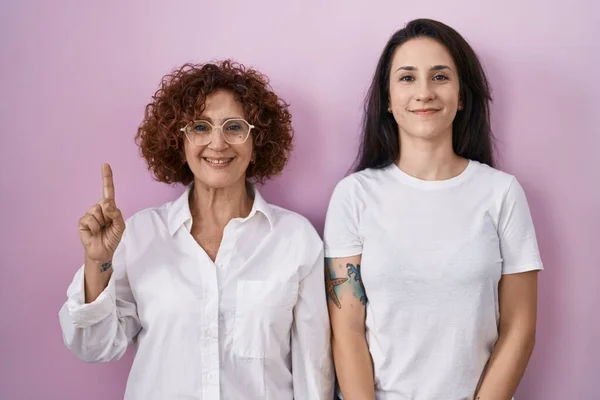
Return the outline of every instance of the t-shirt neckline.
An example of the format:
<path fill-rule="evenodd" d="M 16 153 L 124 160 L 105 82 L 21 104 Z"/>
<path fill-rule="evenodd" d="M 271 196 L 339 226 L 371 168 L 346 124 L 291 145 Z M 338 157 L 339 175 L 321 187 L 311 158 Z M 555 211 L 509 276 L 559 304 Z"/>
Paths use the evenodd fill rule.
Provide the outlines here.
<path fill-rule="evenodd" d="M 396 177 L 402 182 L 411 186 L 418 188 L 432 190 L 454 187 L 461 184 L 471 176 L 476 166 L 476 162 L 469 159 L 467 165 L 463 171 L 457 175 L 451 178 L 443 180 L 423 180 L 410 175 L 399 168 L 396 163 L 392 163 L 389 168 L 394 175 Z"/>

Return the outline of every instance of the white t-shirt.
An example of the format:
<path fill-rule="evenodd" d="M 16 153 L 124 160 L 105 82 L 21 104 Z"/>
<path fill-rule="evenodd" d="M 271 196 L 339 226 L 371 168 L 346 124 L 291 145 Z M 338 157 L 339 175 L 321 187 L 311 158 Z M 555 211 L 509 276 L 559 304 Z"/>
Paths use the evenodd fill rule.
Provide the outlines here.
<path fill-rule="evenodd" d="M 368 301 L 366 311 L 366 334 L 374 366 L 376 398 L 382 400 L 471 400 L 498 337 L 499 308 L 498 285 L 501 275 L 543 269 L 529 207 L 523 190 L 515 177 L 475 161 L 470 161 L 466 169 L 459 176 L 443 181 L 424 181 L 406 174 L 394 164 L 383 169 L 369 169 L 350 175 L 338 183 L 331 198 L 324 231 L 325 255 L 330 258 L 345 257 L 362 254 L 361 275 Z"/>

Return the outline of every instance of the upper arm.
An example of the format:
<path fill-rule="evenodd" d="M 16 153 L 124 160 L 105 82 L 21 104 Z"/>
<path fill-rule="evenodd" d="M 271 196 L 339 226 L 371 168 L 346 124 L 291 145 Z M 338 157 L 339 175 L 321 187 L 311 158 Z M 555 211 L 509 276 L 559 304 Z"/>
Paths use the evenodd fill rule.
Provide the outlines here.
<path fill-rule="evenodd" d="M 347 330 L 356 333 L 364 334 L 367 298 L 361 277 L 361 255 L 338 258 L 326 258 L 325 277 L 330 321 L 334 335 L 341 330 Z"/>
<path fill-rule="evenodd" d="M 498 232 L 500 243 L 500 248 L 503 262 L 502 269 L 502 274 L 509 274 L 543 269 L 541 258 L 539 252 L 535 230 L 528 203 L 524 190 L 517 180 L 513 178 L 510 186 L 504 198 L 501 206 L 498 224 Z"/>
<path fill-rule="evenodd" d="M 330 320 L 334 335 L 341 329 L 349 329 L 356 332 L 364 333 L 365 325 L 365 315 L 366 295 L 361 276 L 361 258 L 363 241 L 360 231 L 360 208 L 355 179 L 346 178 L 338 183 L 332 195 L 327 212 L 324 233 L 325 255 L 325 278 Z"/>
<path fill-rule="evenodd" d="M 530 335 L 535 335 L 535 329 L 537 310 L 537 287 L 538 271 L 543 269 L 532 218 L 525 193 L 519 182 L 513 177 L 501 207 L 498 228 L 502 261 L 502 277 L 499 284 L 500 329 L 501 333 L 515 328 L 527 331 Z"/>

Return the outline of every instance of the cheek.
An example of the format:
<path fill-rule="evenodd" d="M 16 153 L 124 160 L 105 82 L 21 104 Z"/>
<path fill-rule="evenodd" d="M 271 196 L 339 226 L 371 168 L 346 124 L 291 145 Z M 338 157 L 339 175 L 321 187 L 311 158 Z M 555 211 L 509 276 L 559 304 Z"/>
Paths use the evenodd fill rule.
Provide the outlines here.
<path fill-rule="evenodd" d="M 185 159 L 188 163 L 188 164 L 196 162 L 203 148 L 204 147 L 194 146 L 186 142 L 184 146 L 184 155 Z"/>
<path fill-rule="evenodd" d="M 239 148 L 237 152 L 240 158 L 244 160 L 248 160 L 248 161 L 252 158 L 253 148 L 253 144 L 251 140 L 251 138 L 249 138 L 247 142 L 242 145 L 243 146 Z"/>
<path fill-rule="evenodd" d="M 407 90 L 400 90 L 397 88 L 392 87 L 390 90 L 390 104 L 393 109 L 406 108 L 410 95 Z"/>
<path fill-rule="evenodd" d="M 441 94 L 442 97 L 443 95 L 444 101 L 447 105 L 448 106 L 453 108 L 458 106 L 459 102 L 459 95 L 460 97 L 459 89 L 458 87 L 452 86 L 449 85 Z"/>
<path fill-rule="evenodd" d="M 458 93 L 456 93 L 453 91 L 446 96 L 446 101 L 444 102 L 450 106 L 457 106 L 459 101 Z"/>

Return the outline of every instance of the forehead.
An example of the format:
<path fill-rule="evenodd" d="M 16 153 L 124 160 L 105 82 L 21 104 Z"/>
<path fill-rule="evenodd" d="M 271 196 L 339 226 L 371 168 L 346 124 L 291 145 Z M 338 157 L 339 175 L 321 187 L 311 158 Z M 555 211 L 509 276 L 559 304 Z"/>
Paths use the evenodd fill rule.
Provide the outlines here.
<path fill-rule="evenodd" d="M 425 68 L 430 68 L 436 65 L 446 65 L 456 71 L 455 64 L 450 53 L 445 46 L 436 40 L 429 38 L 416 38 L 408 41 L 397 48 L 394 53 L 392 60 L 392 71 L 401 66 L 412 66 L 418 69 Z"/>
<path fill-rule="evenodd" d="M 244 110 L 242 104 L 236 99 L 234 94 L 230 91 L 224 90 L 218 90 L 207 96 L 204 105 L 204 109 L 201 116 L 213 119 L 221 119 L 235 117 L 244 117 Z"/>

